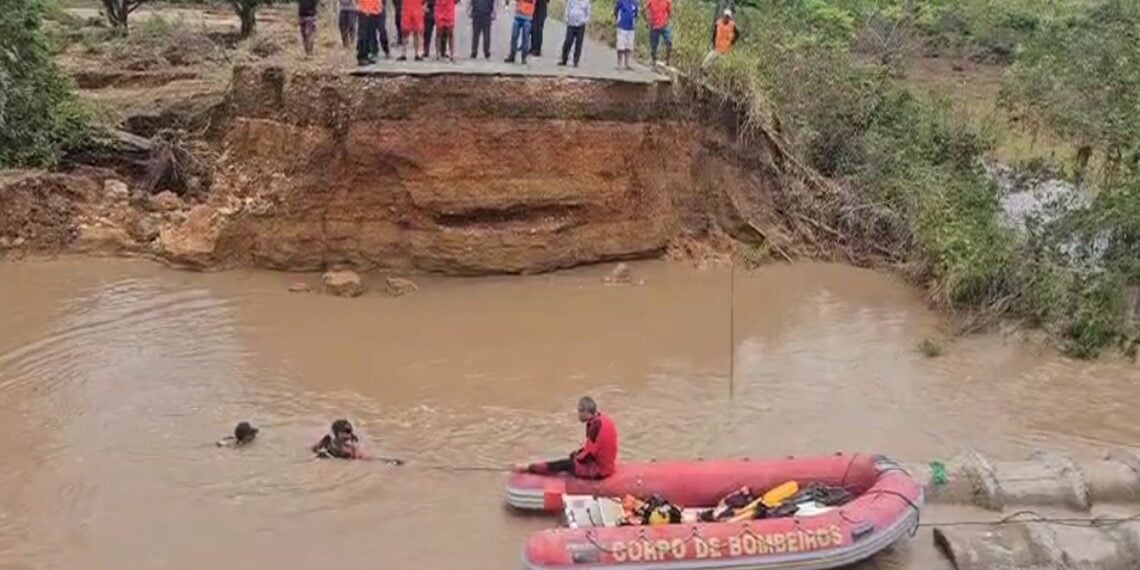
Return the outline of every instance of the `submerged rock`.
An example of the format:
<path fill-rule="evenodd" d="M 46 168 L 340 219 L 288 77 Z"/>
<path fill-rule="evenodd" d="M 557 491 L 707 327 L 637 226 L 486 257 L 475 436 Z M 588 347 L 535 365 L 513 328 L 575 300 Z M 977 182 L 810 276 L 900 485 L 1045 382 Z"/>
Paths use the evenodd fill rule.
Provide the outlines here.
<path fill-rule="evenodd" d="M 307 293 L 312 291 L 312 287 L 308 284 L 303 282 L 297 282 L 292 284 L 288 288 L 288 292 L 301 293 Z"/>
<path fill-rule="evenodd" d="M 631 270 L 625 262 L 621 263 L 618 263 L 614 268 L 608 278 L 608 283 L 621 284 L 627 284 L 632 283 L 633 279 Z"/>
<path fill-rule="evenodd" d="M 645 283 L 644 279 L 638 279 L 634 277 L 632 271 L 626 263 L 622 262 L 617 264 L 608 276 L 603 279 L 603 282 L 609 285 L 642 285 Z"/>
<path fill-rule="evenodd" d="M 355 297 L 360 296 L 363 292 L 363 287 L 361 278 L 356 272 L 349 270 L 334 270 L 326 272 L 322 276 L 322 280 L 325 292 L 333 295 L 345 297 Z"/>
<path fill-rule="evenodd" d="M 410 280 L 397 277 L 388 277 L 385 282 L 386 290 L 389 295 L 396 297 L 416 292 L 419 290 L 417 285 Z"/>

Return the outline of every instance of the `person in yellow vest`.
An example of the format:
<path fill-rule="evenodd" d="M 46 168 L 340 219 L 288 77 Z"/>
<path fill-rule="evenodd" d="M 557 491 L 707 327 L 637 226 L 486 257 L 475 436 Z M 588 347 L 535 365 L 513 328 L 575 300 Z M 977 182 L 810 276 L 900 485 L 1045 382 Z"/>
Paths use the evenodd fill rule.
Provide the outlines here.
<path fill-rule="evenodd" d="M 705 58 L 701 67 L 706 67 L 712 63 L 717 57 L 725 55 L 729 53 L 736 40 L 738 35 L 731 9 L 725 9 L 722 18 L 716 21 L 713 48 Z"/>

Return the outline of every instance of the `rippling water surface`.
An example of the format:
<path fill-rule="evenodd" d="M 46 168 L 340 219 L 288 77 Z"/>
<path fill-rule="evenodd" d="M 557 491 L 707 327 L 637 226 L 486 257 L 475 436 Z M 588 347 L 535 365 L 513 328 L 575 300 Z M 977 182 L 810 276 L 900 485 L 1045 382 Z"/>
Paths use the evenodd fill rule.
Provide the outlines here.
<path fill-rule="evenodd" d="M 1079 455 L 1140 440 L 1138 372 L 1132 364 L 1074 362 L 1002 337 L 978 336 L 957 341 L 941 359 L 926 359 L 915 348 L 920 337 L 937 333 L 940 323 L 917 292 L 890 276 L 832 265 L 778 266 L 738 277 L 731 304 L 728 270 L 696 271 L 682 264 L 635 264 L 647 283 L 640 287 L 603 287 L 602 268 L 525 278 L 422 279 L 420 294 L 395 299 L 376 294 L 352 300 L 285 292 L 297 275 L 255 272 L 183 273 L 139 262 L 100 260 L 0 264 L 0 568 L 515 568 L 525 535 L 551 522 L 512 516 L 502 509 L 502 474 L 429 470 L 436 465 L 497 466 L 522 458 L 566 453 L 581 436 L 571 410 L 578 395 L 592 393 L 620 424 L 624 457 L 759 456 L 862 450 L 887 453 L 908 461 L 935 458 L 969 445 L 1002 456 L 1017 456 L 1032 448 L 1062 449 Z M 370 451 L 408 457 L 408 466 L 311 461 L 305 448 L 341 415 L 355 421 Z M 249 450 L 218 450 L 211 443 L 242 418 L 263 426 L 262 438 Z M 871 567 L 930 568 L 932 551 L 916 543 L 872 562 Z"/>

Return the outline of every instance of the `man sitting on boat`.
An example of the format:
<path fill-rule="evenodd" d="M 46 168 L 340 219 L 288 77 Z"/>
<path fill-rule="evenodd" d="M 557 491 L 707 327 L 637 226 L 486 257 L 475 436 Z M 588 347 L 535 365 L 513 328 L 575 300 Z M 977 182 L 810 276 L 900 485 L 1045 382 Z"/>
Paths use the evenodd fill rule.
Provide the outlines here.
<path fill-rule="evenodd" d="M 618 451 L 618 436 L 616 426 L 610 418 L 598 411 L 596 402 L 588 395 L 580 399 L 577 407 L 579 420 L 586 424 L 586 439 L 582 447 L 571 454 L 568 458 L 529 464 L 517 464 L 514 470 L 539 474 L 569 473 L 578 478 L 593 479 L 604 479 L 614 473 Z"/>

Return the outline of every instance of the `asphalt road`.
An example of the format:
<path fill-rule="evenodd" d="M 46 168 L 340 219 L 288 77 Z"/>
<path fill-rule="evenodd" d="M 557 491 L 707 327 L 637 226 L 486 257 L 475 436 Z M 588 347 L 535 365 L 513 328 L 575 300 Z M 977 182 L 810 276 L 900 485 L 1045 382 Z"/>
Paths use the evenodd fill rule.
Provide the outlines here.
<path fill-rule="evenodd" d="M 472 24 L 466 13 L 467 8 L 465 0 L 457 6 L 457 14 L 455 62 L 437 61 L 435 45 L 432 46 L 431 60 L 412 61 L 409 45 L 409 61 L 402 62 L 395 60 L 400 53 L 395 43 L 394 11 L 390 5 L 387 25 L 392 44 L 391 59 L 381 59 L 377 64 L 360 68 L 355 72 L 361 74 L 418 74 L 465 73 L 469 74 L 559 76 L 608 79 L 644 83 L 669 80 L 667 76 L 656 73 L 646 66 L 633 62 L 633 70 L 618 69 L 615 49 L 586 37 L 579 68 L 558 66 L 566 27 L 558 18 L 563 14 L 550 14 L 545 23 L 542 57 L 529 57 L 526 65 L 519 63 L 511 64 L 503 62 L 509 52 L 514 6 L 505 7 L 499 3 L 491 34 L 491 59 L 484 58 L 480 47 L 478 59 L 471 59 Z M 648 33 L 644 26 L 639 26 L 637 34 Z"/>

